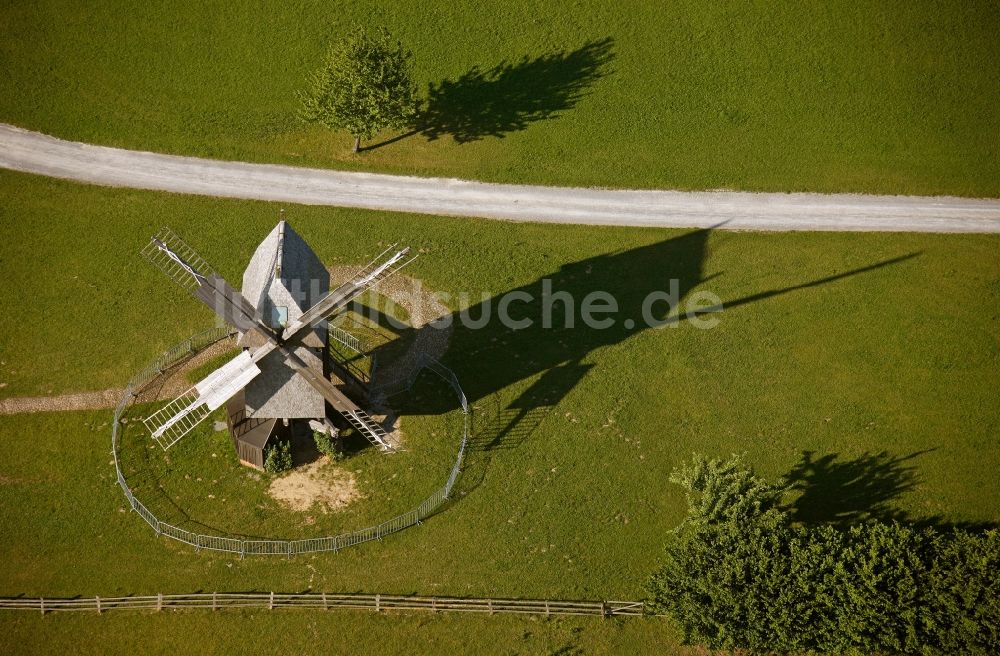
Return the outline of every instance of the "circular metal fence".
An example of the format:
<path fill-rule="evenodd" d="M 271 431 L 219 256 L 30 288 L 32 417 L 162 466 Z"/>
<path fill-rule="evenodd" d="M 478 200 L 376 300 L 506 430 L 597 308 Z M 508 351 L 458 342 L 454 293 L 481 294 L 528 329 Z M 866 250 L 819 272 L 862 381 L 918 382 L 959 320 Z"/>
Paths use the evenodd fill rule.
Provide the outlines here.
<path fill-rule="evenodd" d="M 129 487 L 122 471 L 118 455 L 121 419 L 125 411 L 145 387 L 171 367 L 208 346 L 233 334 L 227 327 L 218 327 L 195 335 L 172 347 L 131 379 L 116 407 L 112 427 L 112 449 L 118 483 L 132 508 L 160 535 L 191 545 L 197 548 L 247 555 L 289 555 L 338 550 L 372 540 L 379 540 L 386 536 L 414 525 L 433 514 L 447 501 L 461 470 L 469 433 L 469 409 L 467 400 L 455 374 L 439 362 L 424 356 L 407 379 L 396 382 L 391 386 L 394 392 L 410 388 L 424 368 L 434 372 L 452 387 L 457 395 L 463 414 L 463 431 L 461 445 L 446 483 L 413 509 L 379 524 L 339 535 L 293 540 L 250 540 L 224 535 L 210 535 L 194 533 L 161 521 L 137 499 Z"/>

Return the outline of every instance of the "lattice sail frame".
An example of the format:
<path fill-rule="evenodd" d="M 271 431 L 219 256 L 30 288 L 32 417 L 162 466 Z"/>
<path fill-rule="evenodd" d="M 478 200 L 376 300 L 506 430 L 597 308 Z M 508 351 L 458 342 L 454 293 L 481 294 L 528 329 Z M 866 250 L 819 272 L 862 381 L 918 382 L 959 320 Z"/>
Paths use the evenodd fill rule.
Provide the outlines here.
<path fill-rule="evenodd" d="M 362 409 L 351 411 L 345 411 L 341 413 L 351 424 L 352 426 L 360 432 L 374 445 L 378 447 L 383 451 L 394 451 L 395 449 L 389 440 L 388 435 L 381 425 L 376 422 Z"/>
<path fill-rule="evenodd" d="M 204 278 L 219 277 L 209 264 L 191 247 L 167 227 L 163 227 L 141 251 L 142 255 L 159 268 L 172 280 L 193 295 L 202 284 L 189 271 L 158 246 L 157 242 L 161 243 L 178 256 L 189 266 Z"/>
<path fill-rule="evenodd" d="M 415 260 L 417 256 L 406 258 L 410 251 L 409 246 L 393 253 L 398 244 L 392 244 L 365 266 L 359 269 L 349 281 L 331 291 L 307 310 L 291 325 L 284 330 L 282 337 L 288 341 L 307 326 L 315 326 L 327 320 L 344 309 L 350 302 L 368 290 L 373 288 L 380 282 L 387 279 Z"/>
<path fill-rule="evenodd" d="M 228 363 L 217 369 L 156 412 L 142 421 L 161 448 L 166 450 L 187 434 L 259 374 L 260 370 L 247 352 L 242 352 Z"/>
<path fill-rule="evenodd" d="M 144 256 L 184 289 L 207 304 L 228 322 L 242 331 L 262 329 L 260 323 L 241 294 L 226 283 L 200 255 L 169 228 L 163 227 L 141 251 Z M 252 369 L 236 367 L 233 360 L 142 421 L 163 450 L 168 449 L 241 389 L 261 371 L 250 361 Z M 357 271 L 350 281 L 333 290 L 309 309 L 283 333 L 284 340 L 289 339 L 308 327 L 316 326 L 342 310 L 353 300 L 412 262 L 417 256 L 407 258 L 409 246 L 394 252 L 395 242 Z M 355 404 L 354 409 L 340 409 L 341 414 L 370 441 L 383 450 L 394 450 L 385 431 Z M 316 381 L 299 371 L 312 385 L 328 396 L 325 381 Z M 279 347 L 273 340 L 266 351 Z"/>

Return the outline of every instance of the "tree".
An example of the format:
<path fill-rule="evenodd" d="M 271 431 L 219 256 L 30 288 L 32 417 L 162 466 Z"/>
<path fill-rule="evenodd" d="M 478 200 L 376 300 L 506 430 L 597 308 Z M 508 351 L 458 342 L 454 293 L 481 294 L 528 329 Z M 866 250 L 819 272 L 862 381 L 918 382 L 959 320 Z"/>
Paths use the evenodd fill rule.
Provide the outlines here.
<path fill-rule="evenodd" d="M 735 454 L 727 460 L 711 459 L 699 454 L 694 454 L 691 463 L 683 465 L 671 474 L 669 480 L 685 489 L 688 506 L 688 521 L 715 523 L 752 518 L 777 507 L 787 488 L 783 483 L 773 484 L 756 476 L 752 469 L 743 465 L 741 458 Z"/>
<path fill-rule="evenodd" d="M 354 33 L 331 47 L 321 68 L 311 76 L 309 92 L 300 95 L 303 105 L 302 117 L 307 121 L 319 123 L 333 130 L 345 129 L 355 137 L 353 152 L 359 152 L 362 139 L 369 139 L 384 128 L 405 128 L 411 121 L 417 112 L 416 89 L 412 79 L 412 52 L 406 49 L 383 28 L 373 35 L 359 27 Z"/>
<path fill-rule="evenodd" d="M 845 528 L 829 525 L 798 525 L 781 506 L 777 491 L 784 488 L 759 478 L 736 458 L 724 461 L 695 456 L 692 462 L 675 471 L 670 480 L 685 487 L 689 498 L 688 519 L 668 535 L 663 566 L 649 579 L 650 610 L 674 617 L 688 641 L 707 643 L 711 648 L 763 652 L 853 653 L 994 654 L 1000 641 L 1000 583 L 994 572 L 1000 570 L 1000 532 L 992 529 L 979 534 L 872 520 Z"/>

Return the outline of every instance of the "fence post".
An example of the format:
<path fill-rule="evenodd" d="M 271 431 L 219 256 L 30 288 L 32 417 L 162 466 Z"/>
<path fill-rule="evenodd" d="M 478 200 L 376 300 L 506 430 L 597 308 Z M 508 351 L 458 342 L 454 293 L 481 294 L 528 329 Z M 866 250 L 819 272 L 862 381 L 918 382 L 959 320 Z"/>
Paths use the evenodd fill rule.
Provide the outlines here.
<path fill-rule="evenodd" d="M 272 590 L 270 593 L 269 601 L 269 605 L 268 609 L 273 611 L 274 607 L 274 594 Z"/>
<path fill-rule="evenodd" d="M 212 596 L 212 610 L 215 611 L 217 610 L 217 592 L 213 591 Z"/>
<path fill-rule="evenodd" d="M 545 612 L 547 617 L 551 616 L 549 601 L 547 599 L 545 602 Z"/>
<path fill-rule="evenodd" d="M 328 610 L 327 597 L 326 593 L 324 591 L 322 594 L 322 599 L 324 610 Z"/>
<path fill-rule="evenodd" d="M 492 599 L 488 599 L 488 606 L 489 614 L 492 615 L 494 614 Z"/>
<path fill-rule="evenodd" d="M 45 612 L 44 599 L 45 598 L 40 598 L 40 607 L 41 613 L 44 617 Z"/>
<path fill-rule="evenodd" d="M 607 608 L 607 602 L 602 600 L 601 605 L 601 613 L 602 619 L 606 619 L 608 615 Z"/>
<path fill-rule="evenodd" d="M 99 596 L 95 596 L 96 608 L 98 613 L 101 614 L 102 611 L 101 606 L 100 598 Z"/>
<path fill-rule="evenodd" d="M 162 611 L 163 603 L 163 596 L 162 592 L 161 592 L 157 594 L 157 607 L 156 609 L 158 612 Z"/>
<path fill-rule="evenodd" d="M 242 560 L 247 554 L 247 541 L 240 539 L 238 549 L 230 547 L 232 540 L 220 543 L 212 541 L 217 537 L 187 532 L 161 521 L 139 502 L 128 486 L 117 457 L 118 431 L 130 394 L 133 400 L 139 397 L 141 389 L 158 375 L 163 375 L 182 359 L 185 350 L 194 353 L 213 343 L 236 334 L 223 328 L 216 328 L 189 338 L 165 352 L 129 382 L 116 409 L 112 433 L 112 439 L 118 483 L 129 502 L 130 511 L 136 512 L 149 522 L 157 535 L 191 544 L 199 554 L 203 549 L 216 549 L 238 554 Z M 426 354 L 419 354 L 417 365 L 407 378 L 408 386 L 412 386 L 425 368 L 429 368 L 459 392 L 463 414 L 463 435 L 458 457 L 446 485 L 435 492 L 416 508 L 380 524 L 347 534 L 331 537 L 327 548 L 316 550 L 338 552 L 344 548 L 374 539 L 381 541 L 393 532 L 415 525 L 419 525 L 451 498 L 455 481 L 462 470 L 461 465 L 468 438 L 468 425 L 471 412 L 454 372 Z M 300 543 L 307 545 L 309 540 L 282 541 L 286 544 L 285 554 L 289 561 L 294 554 L 307 552 L 297 550 Z M 274 542 L 269 542 L 260 549 L 254 548 L 250 555 L 280 555 L 282 550 L 274 547 Z M 171 534 L 163 531 L 164 526 L 171 529 Z M 158 610 L 162 609 L 162 600 L 158 600 Z M 100 613 L 104 608 L 96 601 Z"/>
<path fill-rule="evenodd" d="M 380 612 L 380 594 L 376 594 L 375 597 L 375 610 L 376 612 Z"/>

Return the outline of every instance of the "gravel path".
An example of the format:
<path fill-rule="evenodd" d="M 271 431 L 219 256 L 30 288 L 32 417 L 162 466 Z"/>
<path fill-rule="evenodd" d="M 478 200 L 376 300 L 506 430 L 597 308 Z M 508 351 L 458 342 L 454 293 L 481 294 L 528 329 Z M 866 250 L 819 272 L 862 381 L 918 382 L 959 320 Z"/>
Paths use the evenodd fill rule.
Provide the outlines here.
<path fill-rule="evenodd" d="M 0 415 L 8 415 L 26 413 L 102 409 L 115 407 L 124 392 L 124 388 L 114 388 L 105 390 L 40 397 L 15 397 L 0 399 Z M 141 392 L 139 400 L 144 401 L 173 399 L 191 386 L 187 373 L 226 351 L 235 347 L 235 339 L 223 339 L 200 351 L 192 357 L 176 365 L 167 371 L 164 376 Z"/>
<path fill-rule="evenodd" d="M 406 309 L 411 327 L 419 331 L 405 354 L 393 361 L 384 364 L 380 372 L 385 383 L 390 383 L 407 378 L 418 365 L 420 354 L 440 359 L 447 350 L 452 327 L 419 330 L 449 312 L 418 280 L 402 275 L 396 275 L 378 285 L 377 291 Z M 37 397 L 15 397 L 0 399 L 0 416 L 24 413 L 101 409 L 115 407 L 125 388 L 113 388 L 104 390 Z M 166 372 L 164 377 L 142 392 L 141 401 L 165 400 L 174 398 L 191 386 L 187 374 L 204 363 L 234 347 L 236 343 L 230 339 L 225 339 L 210 346 Z M 356 274 L 357 266 L 343 266 L 330 268 L 331 280 L 341 282 Z"/>
<path fill-rule="evenodd" d="M 83 410 L 110 408 L 115 406 L 125 389 L 109 389 L 95 392 L 87 392 L 45 397 L 16 397 L 0 400 L 0 415 L 56 411 Z"/>
<path fill-rule="evenodd" d="M 1000 200 L 835 194 L 645 191 L 590 189 L 480 183 L 453 179 L 410 177 L 209 160 L 111 148 L 62 140 L 0 123 L 0 167 L 95 184 L 204 195 L 309 204 L 552 223 L 759 230 L 959 232 L 1000 232 Z"/>

